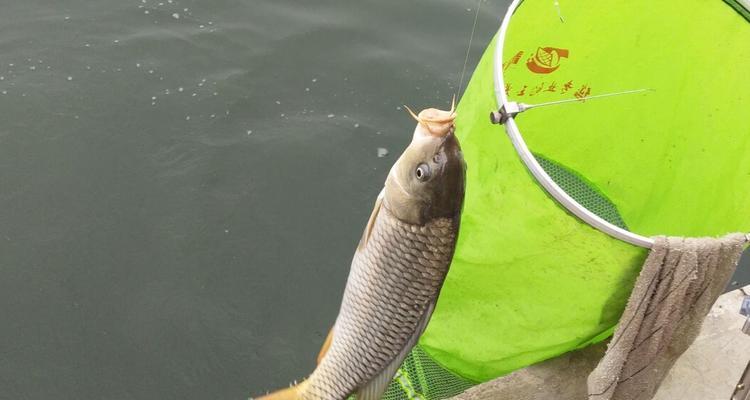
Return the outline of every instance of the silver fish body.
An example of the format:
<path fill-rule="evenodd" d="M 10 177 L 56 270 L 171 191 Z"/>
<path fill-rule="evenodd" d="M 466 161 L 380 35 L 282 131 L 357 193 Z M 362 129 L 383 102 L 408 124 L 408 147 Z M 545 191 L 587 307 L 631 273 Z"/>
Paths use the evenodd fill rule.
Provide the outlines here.
<path fill-rule="evenodd" d="M 386 209 L 382 209 L 378 214 L 367 244 L 355 254 L 339 314 L 334 327 L 331 347 L 300 393 L 303 399 L 344 399 L 392 365 L 398 366 L 423 330 L 434 305 L 450 264 L 457 238 L 458 221 L 451 218 L 438 218 L 422 226 L 401 222 Z"/>

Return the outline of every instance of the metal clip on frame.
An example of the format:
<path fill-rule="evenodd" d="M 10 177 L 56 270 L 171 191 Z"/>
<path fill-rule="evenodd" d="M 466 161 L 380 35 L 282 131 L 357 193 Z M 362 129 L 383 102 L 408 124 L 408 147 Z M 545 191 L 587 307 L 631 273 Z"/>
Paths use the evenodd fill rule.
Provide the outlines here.
<path fill-rule="evenodd" d="M 505 124 L 510 118 L 514 118 L 518 114 L 525 111 L 525 107 L 521 104 L 516 102 L 509 102 L 502 105 L 498 111 L 494 111 L 490 113 L 490 119 L 493 124 Z"/>

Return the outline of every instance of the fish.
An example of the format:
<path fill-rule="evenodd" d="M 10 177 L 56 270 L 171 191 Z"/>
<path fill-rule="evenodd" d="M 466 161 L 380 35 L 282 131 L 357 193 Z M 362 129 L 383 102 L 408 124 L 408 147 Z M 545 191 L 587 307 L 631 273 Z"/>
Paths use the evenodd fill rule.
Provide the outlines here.
<path fill-rule="evenodd" d="M 410 143 L 391 168 L 355 251 L 338 316 L 318 357 L 319 363 L 310 376 L 298 385 L 261 397 L 257 400 L 343 400 L 356 393 L 357 400 L 372 400 L 381 398 L 398 369 L 425 329 L 434 309 L 456 247 L 465 190 L 466 166 L 458 139 L 455 134 L 455 100 L 450 111 L 428 108 L 417 115 L 406 107 L 417 123 Z"/>

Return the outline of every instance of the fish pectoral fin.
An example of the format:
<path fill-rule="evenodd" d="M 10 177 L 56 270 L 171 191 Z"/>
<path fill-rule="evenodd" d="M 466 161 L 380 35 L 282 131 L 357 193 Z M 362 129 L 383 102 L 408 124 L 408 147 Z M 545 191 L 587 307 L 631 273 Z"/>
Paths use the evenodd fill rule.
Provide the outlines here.
<path fill-rule="evenodd" d="M 419 339 L 421 335 L 425 330 L 435 306 L 435 303 L 430 303 L 415 331 L 406 343 L 401 351 L 384 370 L 364 386 L 358 389 L 356 396 L 357 400 L 380 400 L 390 384 L 404 360 L 408 355 Z"/>
<path fill-rule="evenodd" d="M 320 350 L 316 360 L 317 364 L 321 364 L 320 363 L 328 351 L 331 345 L 333 337 L 334 330 L 333 326 L 329 331 L 329 332 Z"/>
<path fill-rule="evenodd" d="M 384 195 L 384 188 L 378 196 L 375 203 L 374 207 L 367 224 L 364 232 L 357 249 L 362 250 L 366 245 L 369 239 L 375 224 L 377 217 L 382 206 Z"/>

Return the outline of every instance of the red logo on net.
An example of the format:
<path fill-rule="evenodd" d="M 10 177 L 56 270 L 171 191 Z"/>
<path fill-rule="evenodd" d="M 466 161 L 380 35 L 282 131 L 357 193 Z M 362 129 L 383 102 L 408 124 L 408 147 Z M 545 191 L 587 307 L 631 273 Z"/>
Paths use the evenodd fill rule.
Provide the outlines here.
<path fill-rule="evenodd" d="M 575 84 L 572 76 L 561 76 L 557 75 L 543 78 L 537 75 L 517 78 L 521 81 L 505 81 L 505 90 L 508 95 L 513 97 L 550 96 L 558 96 L 564 98 L 571 96 L 583 101 L 591 95 L 593 88 L 584 80 L 575 79 Z M 555 47 L 539 47 L 526 63 L 527 68 L 534 74 L 549 74 L 559 69 L 562 59 L 569 57 L 569 50 Z M 522 65 L 521 61 L 524 57 L 525 51 L 518 51 L 509 59 L 504 62 L 502 67 L 504 71 L 508 70 L 518 65 Z"/>
<path fill-rule="evenodd" d="M 565 49 L 550 47 L 539 47 L 534 55 L 528 59 L 526 64 L 528 69 L 533 72 L 539 74 L 548 74 L 558 69 L 563 58 L 568 58 L 569 54 L 569 50 Z"/>

